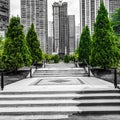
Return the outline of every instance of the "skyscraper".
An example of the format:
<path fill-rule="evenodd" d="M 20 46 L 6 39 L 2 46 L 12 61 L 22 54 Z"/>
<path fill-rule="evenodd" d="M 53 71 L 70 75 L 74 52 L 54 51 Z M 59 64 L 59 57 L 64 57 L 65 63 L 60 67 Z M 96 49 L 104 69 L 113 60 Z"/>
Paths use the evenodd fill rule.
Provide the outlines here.
<path fill-rule="evenodd" d="M 68 39 L 68 21 L 67 6 L 67 2 L 63 2 L 63 4 L 60 0 L 60 2 L 55 2 L 53 5 L 53 52 L 56 52 L 57 53 L 62 57 L 66 54 L 67 50 L 66 51 L 67 47 L 68 46 L 66 46 L 68 42 L 67 43 Z"/>
<path fill-rule="evenodd" d="M 8 23 L 9 23 L 10 9 L 10 0 L 0 0 L 0 36 L 3 35 L 1 36 L 5 36 L 5 32 L 7 28 Z"/>
<path fill-rule="evenodd" d="M 120 6 L 120 0 L 80 0 L 80 33 L 82 33 L 83 28 L 87 25 L 88 25 L 91 33 L 91 35 L 94 31 L 94 23 L 97 16 L 97 13 L 100 6 L 100 3 L 103 1 L 107 10 L 109 14 L 109 17 L 111 13 L 112 14 L 115 10 L 117 8 Z"/>
<path fill-rule="evenodd" d="M 69 48 L 68 46 L 69 50 L 69 54 L 74 54 L 75 50 L 75 15 L 69 15 L 68 17 L 69 31 L 69 37 L 67 38 L 69 38 L 68 42 L 69 40 Z"/>
<path fill-rule="evenodd" d="M 75 46 L 75 50 L 78 48 L 80 39 L 80 25 L 79 23 L 76 27 L 76 39 Z"/>
<path fill-rule="evenodd" d="M 34 23 L 35 28 L 39 39 L 40 41 L 40 45 L 42 49 L 43 52 L 46 52 L 47 50 L 48 34 L 48 24 L 47 9 L 47 0 L 21 0 L 21 21 L 24 26 L 24 30 L 26 34 L 32 22 L 33 23 Z"/>
<path fill-rule="evenodd" d="M 120 8 L 120 0 L 109 0 L 109 11 L 110 15 L 115 12 L 115 11 L 119 6 Z"/>
<path fill-rule="evenodd" d="M 46 53 L 51 54 L 53 53 L 53 23 L 54 22 L 50 21 L 48 23 L 48 43 L 47 48 L 48 46 L 48 52 Z"/>

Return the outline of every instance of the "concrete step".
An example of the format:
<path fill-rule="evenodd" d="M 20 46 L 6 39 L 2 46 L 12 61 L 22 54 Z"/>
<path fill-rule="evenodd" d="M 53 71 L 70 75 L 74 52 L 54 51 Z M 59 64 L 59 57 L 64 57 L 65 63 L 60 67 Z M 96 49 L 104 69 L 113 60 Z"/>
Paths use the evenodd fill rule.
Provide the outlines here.
<path fill-rule="evenodd" d="M 22 100 L 24 101 L 18 100 L 19 101 L 15 100 L 17 101 L 6 100 L 0 101 L 0 107 L 41 107 L 45 106 L 43 107 L 47 106 L 45 107 L 50 106 L 48 107 L 53 106 L 53 107 L 56 106 L 113 106 L 111 105 L 116 106 L 120 106 L 120 99 L 101 99 L 99 100 Z"/>
<path fill-rule="evenodd" d="M 58 75 L 60 74 L 56 75 L 34 75 L 33 73 L 32 77 L 34 78 L 34 77 L 38 78 L 43 77 L 67 77 L 67 75 Z M 69 75 L 69 77 L 87 77 L 89 75 L 87 74 L 81 74 L 77 75 Z"/>
<path fill-rule="evenodd" d="M 30 92 L 25 91 L 19 92 L 21 91 L 17 92 L 19 91 L 15 92 L 3 92 L 5 91 L 1 92 L 0 91 L 0 95 L 13 95 L 18 94 L 16 95 L 26 94 L 30 94 L 28 95 L 32 94 L 36 95 L 34 94 L 40 94 L 38 95 L 43 94 L 72 94 L 70 93 L 79 94 L 88 94 L 93 93 L 91 94 L 103 93 L 101 94 L 108 93 L 120 93 L 120 90 L 116 89 L 111 89 L 113 90 L 109 89 L 105 89 L 103 90 L 99 89 L 95 89 L 93 90 L 88 90 L 74 91 L 75 90 L 69 91 L 71 90 L 67 91 L 68 90 L 64 91 L 65 90 L 57 91 L 58 90 L 52 91 L 28 91 Z"/>
<path fill-rule="evenodd" d="M 47 120 L 49 119 L 54 120 L 59 119 L 63 119 L 67 118 L 71 115 L 86 115 L 90 114 L 94 115 L 99 114 L 119 114 L 120 112 L 120 95 L 119 90 L 96 90 L 98 91 L 93 90 L 83 91 L 85 90 L 79 92 L 77 91 L 50 91 L 44 91 L 24 92 L 2 92 L 0 95 L 0 119 L 3 120 L 11 120 L 19 120 L 19 119 L 23 120 L 27 120 L 27 119 L 31 120 L 36 119 L 38 120 L 43 119 Z"/>
<path fill-rule="evenodd" d="M 59 115 L 54 114 L 50 115 L 15 115 L 17 116 L 13 115 L 8 116 L 10 115 L 0 115 L 0 120 L 57 120 L 66 119 L 70 116 L 66 115 Z"/>
<path fill-rule="evenodd" d="M 53 114 L 60 115 L 65 115 L 72 114 L 76 115 L 85 114 L 119 114 L 120 112 L 120 106 L 98 106 L 100 107 L 96 106 L 85 106 L 83 107 L 79 106 L 81 107 L 73 106 L 62 106 L 64 107 L 58 106 L 53 106 L 55 107 L 51 106 L 53 107 L 49 106 L 51 107 L 8 107 L 0 108 L 0 115 L 53 115 L 51 114 L 55 115 Z"/>
<path fill-rule="evenodd" d="M 64 73 L 54 73 L 56 72 L 52 73 L 53 72 L 46 73 L 42 73 L 36 72 L 33 74 L 38 75 L 59 75 L 57 74 L 65 76 L 64 75 L 64 74 L 67 75 L 70 75 L 68 74 L 73 75 L 85 74 L 85 72 L 81 72 L 71 73 L 72 72 L 68 73 L 66 73 L 62 74 Z"/>
<path fill-rule="evenodd" d="M 56 99 L 54 100 L 61 99 L 72 99 L 76 100 L 87 99 L 112 99 L 110 98 L 115 99 L 120 99 L 120 94 L 118 93 L 106 93 L 102 94 L 104 93 L 100 93 L 92 94 L 93 93 L 89 94 L 78 94 L 72 93 L 70 94 L 32 94 L 34 95 L 30 94 L 25 94 L 27 95 L 22 94 L 16 95 L 18 94 L 12 95 L 0 95 L 0 100 L 39 100 L 43 99 L 42 100 L 46 99 L 48 100 L 52 99 L 52 100 Z"/>

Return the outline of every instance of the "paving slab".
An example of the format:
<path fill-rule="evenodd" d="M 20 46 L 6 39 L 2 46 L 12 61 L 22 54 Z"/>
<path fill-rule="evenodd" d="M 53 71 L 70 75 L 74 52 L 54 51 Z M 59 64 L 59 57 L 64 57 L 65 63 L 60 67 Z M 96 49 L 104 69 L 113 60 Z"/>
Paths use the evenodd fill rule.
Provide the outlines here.
<path fill-rule="evenodd" d="M 53 65 L 48 64 L 44 65 L 48 68 L 41 68 L 37 71 L 34 69 L 32 69 L 32 73 L 35 74 L 40 74 L 44 76 L 45 77 L 37 77 L 29 78 L 29 76 L 25 79 L 9 85 L 5 86 L 5 87 L 4 91 L 0 91 L 0 120 L 49 120 L 47 119 L 56 120 L 113 120 L 112 117 L 116 120 L 120 120 L 120 95 L 118 89 L 115 89 L 113 84 L 98 78 L 93 77 L 88 77 L 72 76 L 72 73 L 74 76 L 77 70 L 77 73 L 81 72 L 81 74 L 85 73 L 83 68 L 75 68 L 74 64 L 70 64 L 60 63 L 58 64 L 51 64 Z M 59 74 L 60 71 L 62 75 L 64 73 L 68 76 L 64 77 L 52 76 L 52 75 Z M 51 77 L 47 76 L 47 77 L 43 74 L 52 74 L 51 75 Z M 114 114 L 114 117 L 110 116 L 110 114 Z M 104 114 L 108 114 L 109 112 L 109 116 L 105 115 L 104 117 Z M 103 114 L 100 116 L 98 115 Z M 85 116 L 82 115 L 85 114 Z M 70 76 L 71 73 L 71 78 Z"/>
<path fill-rule="evenodd" d="M 3 92 L 12 91 L 10 92 L 15 91 L 63 91 L 67 90 L 68 91 L 72 91 L 76 90 L 76 91 L 93 89 L 114 89 L 114 85 L 113 84 L 103 80 L 93 77 L 75 77 L 71 78 L 67 77 L 61 77 L 57 78 L 55 77 L 49 78 L 50 77 L 46 78 L 29 78 L 16 82 L 6 86 L 5 87 Z M 56 85 L 47 85 L 47 83 L 45 83 L 44 79 L 50 80 L 49 81 L 49 82 L 54 80 L 63 79 L 69 80 L 69 79 L 74 81 L 72 85 L 72 83 L 71 81 L 71 85 L 65 85 L 61 84 L 60 86 L 60 84 Z M 34 83 L 35 83 L 41 79 L 43 79 L 44 83 L 43 85 L 39 84 L 40 85 L 34 85 Z M 80 79 L 84 84 L 78 84 L 74 85 L 74 83 L 76 79 Z"/>

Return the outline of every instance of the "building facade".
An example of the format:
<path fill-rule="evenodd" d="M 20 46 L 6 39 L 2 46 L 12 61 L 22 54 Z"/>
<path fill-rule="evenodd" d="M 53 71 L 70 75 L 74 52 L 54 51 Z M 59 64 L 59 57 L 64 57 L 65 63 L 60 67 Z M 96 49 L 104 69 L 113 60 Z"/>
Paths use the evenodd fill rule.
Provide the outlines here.
<path fill-rule="evenodd" d="M 48 50 L 47 51 L 48 37 L 48 22 L 47 7 L 47 0 L 21 0 L 21 22 L 24 26 L 24 30 L 26 34 L 32 22 L 33 23 L 34 23 L 35 28 L 39 39 L 40 41 L 40 46 L 43 52 L 47 52 Z"/>
<path fill-rule="evenodd" d="M 53 23 L 54 22 L 50 21 L 48 23 L 48 43 L 47 48 L 48 46 L 48 52 L 46 53 L 51 54 L 53 53 Z"/>
<path fill-rule="evenodd" d="M 4 36 L 3 37 L 5 36 L 5 32 L 6 32 L 9 21 L 10 11 L 10 0 L 0 0 L 0 36 Z"/>
<path fill-rule="evenodd" d="M 60 2 L 57 2 L 53 3 L 53 52 L 59 54 L 62 58 L 66 53 L 67 55 L 67 50 L 68 46 L 67 48 L 68 42 L 68 21 L 67 6 L 67 2 L 63 2 L 63 4 L 60 0 Z"/>
<path fill-rule="evenodd" d="M 69 54 L 74 54 L 75 50 L 75 15 L 69 15 L 68 17 L 69 31 L 69 37 L 67 38 L 69 38 L 68 42 L 69 40 L 69 48 L 68 46 L 69 50 Z"/>
<path fill-rule="evenodd" d="M 80 37 L 80 25 L 79 23 L 76 27 L 76 37 L 75 46 L 75 50 L 79 47 Z"/>
<path fill-rule="evenodd" d="M 83 29 L 87 24 L 90 30 L 91 34 L 93 34 L 94 30 L 94 25 L 97 15 L 98 10 L 100 6 L 100 3 L 103 1 L 107 10 L 109 14 L 109 15 L 116 11 L 114 10 L 120 6 L 120 0 L 80 0 L 80 32 L 81 34 Z"/>

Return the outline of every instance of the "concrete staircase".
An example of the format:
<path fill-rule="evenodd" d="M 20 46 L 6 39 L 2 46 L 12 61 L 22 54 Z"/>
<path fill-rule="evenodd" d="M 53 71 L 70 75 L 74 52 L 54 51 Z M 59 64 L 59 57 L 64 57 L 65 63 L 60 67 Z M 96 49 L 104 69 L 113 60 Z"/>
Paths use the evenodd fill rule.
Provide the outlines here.
<path fill-rule="evenodd" d="M 57 69 L 51 68 L 53 69 L 41 69 L 35 70 L 34 74 L 33 72 L 33 77 L 83 77 L 88 76 L 88 75 L 83 68 L 73 68 L 67 69 L 69 68 L 64 69 L 66 68 L 62 69 Z"/>
<path fill-rule="evenodd" d="M 50 120 L 59 119 L 65 119 L 65 118 L 69 120 L 70 116 L 79 115 L 93 115 L 100 114 L 98 115 L 105 114 L 119 114 L 120 112 L 120 91 L 116 90 L 93 90 L 79 91 L 81 92 L 75 91 L 59 91 L 55 90 L 57 91 L 46 91 L 20 92 L 0 92 L 0 120 L 40 120 L 47 119 L 45 120 L 52 119 Z"/>

